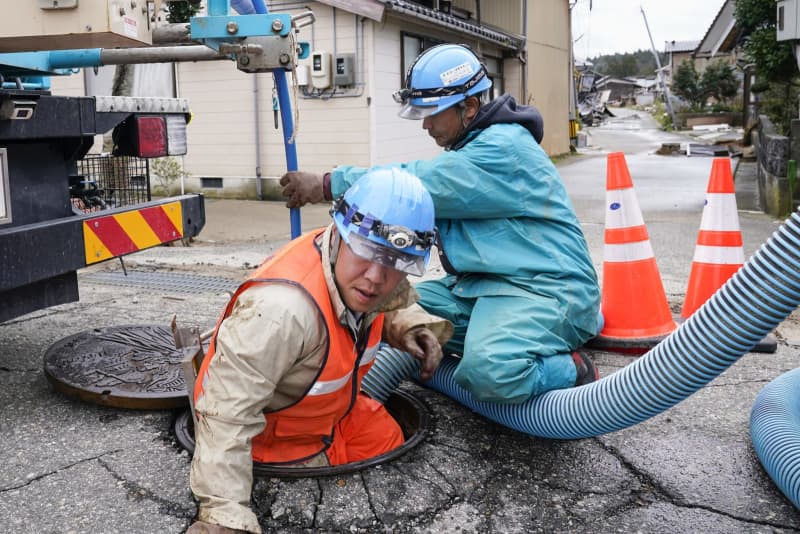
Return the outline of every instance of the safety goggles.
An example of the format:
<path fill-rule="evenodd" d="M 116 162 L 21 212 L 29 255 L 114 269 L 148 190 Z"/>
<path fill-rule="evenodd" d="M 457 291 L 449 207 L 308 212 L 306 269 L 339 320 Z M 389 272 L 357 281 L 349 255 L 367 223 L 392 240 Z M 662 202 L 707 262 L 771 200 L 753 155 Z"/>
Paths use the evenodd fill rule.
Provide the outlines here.
<path fill-rule="evenodd" d="M 425 256 L 420 256 L 407 253 L 375 242 L 352 231 L 348 238 L 348 245 L 353 253 L 365 260 L 409 274 L 416 276 L 420 276 L 424 274 L 425 266 Z"/>

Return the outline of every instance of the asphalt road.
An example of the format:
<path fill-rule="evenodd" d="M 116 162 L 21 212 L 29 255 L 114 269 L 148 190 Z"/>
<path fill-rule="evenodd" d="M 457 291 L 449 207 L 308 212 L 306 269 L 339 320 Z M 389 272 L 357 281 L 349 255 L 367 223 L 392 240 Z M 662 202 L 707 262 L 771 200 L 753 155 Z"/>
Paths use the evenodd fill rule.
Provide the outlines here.
<path fill-rule="evenodd" d="M 444 396 L 412 384 L 402 386 L 423 401 L 432 418 L 423 443 L 393 462 L 342 476 L 296 479 L 263 478 L 255 484 L 253 503 L 265 530 L 276 532 L 532 532 L 755 533 L 800 531 L 800 515 L 764 472 L 753 451 L 749 435 L 749 416 L 753 399 L 770 380 L 797 366 L 800 320 L 796 312 L 776 329 L 777 353 L 748 353 L 711 383 L 676 406 L 640 424 L 612 433 L 580 440 L 551 440 L 529 436 L 493 423 Z M 127 284 L 117 261 L 80 272 L 81 301 L 36 312 L 0 325 L 0 519 L 0 532 L 117 533 L 179 533 L 188 526 L 197 508 L 188 489 L 189 455 L 177 445 L 172 425 L 180 410 L 130 410 L 100 406 L 67 397 L 50 386 L 43 373 L 43 356 L 49 347 L 68 335 L 116 325 L 168 324 L 174 314 L 182 325 L 212 326 L 231 289 L 253 267 L 288 239 L 288 213 L 279 203 L 208 200 L 206 228 L 191 246 L 161 247 L 126 258 L 130 278 L 143 281 Z M 558 164 L 582 222 L 598 273 L 602 273 L 606 153 L 625 152 L 670 305 L 677 314 L 683 300 L 712 159 L 654 155 L 661 142 L 687 140 L 658 131 L 649 116 L 623 111 L 616 118 L 590 130 L 590 147 Z M 780 224 L 762 213 L 739 210 L 746 256 L 752 254 Z M 635 357 L 594 351 L 604 377 L 635 361 Z M 328 220 L 325 206 L 303 210 L 304 227 L 311 228 Z"/>

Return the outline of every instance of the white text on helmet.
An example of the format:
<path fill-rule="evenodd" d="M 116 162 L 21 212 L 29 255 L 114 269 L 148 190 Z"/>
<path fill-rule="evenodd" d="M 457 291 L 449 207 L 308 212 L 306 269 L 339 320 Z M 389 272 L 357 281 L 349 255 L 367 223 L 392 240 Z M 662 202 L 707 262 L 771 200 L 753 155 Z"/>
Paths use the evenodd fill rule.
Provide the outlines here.
<path fill-rule="evenodd" d="M 467 76 L 470 76 L 475 72 L 470 64 L 466 62 L 440 74 L 440 78 L 445 86 L 449 85 Z"/>

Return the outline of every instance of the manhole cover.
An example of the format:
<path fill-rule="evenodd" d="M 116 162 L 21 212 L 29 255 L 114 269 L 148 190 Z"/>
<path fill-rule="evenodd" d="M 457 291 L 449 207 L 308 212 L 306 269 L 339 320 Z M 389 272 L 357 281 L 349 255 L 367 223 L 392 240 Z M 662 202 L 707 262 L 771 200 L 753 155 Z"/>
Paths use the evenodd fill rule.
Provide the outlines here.
<path fill-rule="evenodd" d="M 398 448 L 370 459 L 336 466 L 316 467 L 291 467 L 253 462 L 253 476 L 267 478 L 273 477 L 286 478 L 297 478 L 331 476 L 337 476 L 358 471 L 396 459 L 409 451 L 423 441 L 429 431 L 430 413 L 424 403 L 407 391 L 395 390 L 385 403 L 387 410 L 399 424 L 405 437 L 405 442 Z M 189 453 L 193 454 L 195 445 L 193 420 L 188 409 L 176 418 L 174 428 L 177 440 Z"/>
<path fill-rule="evenodd" d="M 99 328 L 72 335 L 53 344 L 45 353 L 44 364 L 45 375 L 57 390 L 65 394 L 98 404 L 131 409 L 169 409 L 189 405 L 181 364 L 184 353 L 176 348 L 171 331 L 168 327 L 151 325 Z"/>

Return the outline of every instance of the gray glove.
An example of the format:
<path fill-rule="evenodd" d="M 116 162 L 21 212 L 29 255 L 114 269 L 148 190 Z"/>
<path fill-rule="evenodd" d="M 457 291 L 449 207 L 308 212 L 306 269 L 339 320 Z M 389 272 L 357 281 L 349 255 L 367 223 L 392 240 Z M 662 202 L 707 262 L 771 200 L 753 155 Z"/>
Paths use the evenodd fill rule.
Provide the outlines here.
<path fill-rule="evenodd" d="M 187 529 L 186 534 L 247 534 L 245 530 L 234 529 L 202 521 L 196 521 Z"/>
<path fill-rule="evenodd" d="M 321 174 L 297 171 L 290 171 L 283 175 L 280 180 L 281 187 L 283 185 L 282 196 L 287 200 L 286 206 L 290 208 L 298 208 L 306 204 L 322 202 L 324 200 L 323 183 L 323 177 Z"/>

